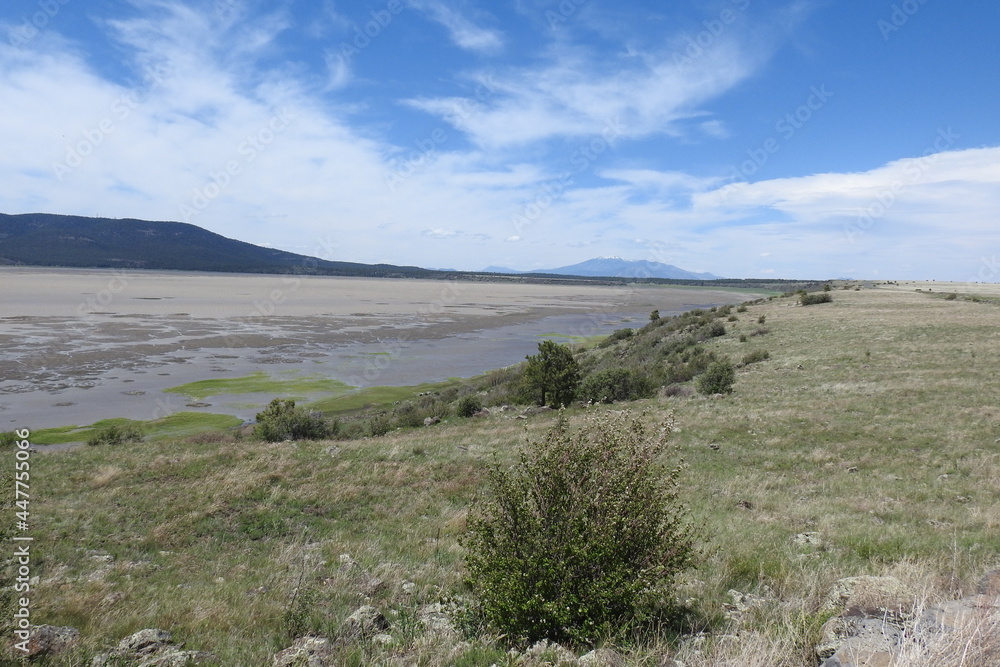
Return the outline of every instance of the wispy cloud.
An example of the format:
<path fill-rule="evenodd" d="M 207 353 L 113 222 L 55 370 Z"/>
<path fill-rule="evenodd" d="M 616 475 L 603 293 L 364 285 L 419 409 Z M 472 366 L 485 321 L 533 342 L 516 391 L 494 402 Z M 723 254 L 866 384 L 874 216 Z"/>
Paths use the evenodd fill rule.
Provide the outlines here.
<path fill-rule="evenodd" d="M 501 51 L 505 43 L 501 32 L 480 27 L 457 10 L 449 6 L 442 0 L 411 0 L 412 6 L 428 15 L 431 19 L 445 27 L 454 43 L 463 49 L 486 54 L 493 54 Z"/>
<path fill-rule="evenodd" d="M 657 134 L 678 135 L 682 133 L 680 121 L 706 115 L 699 105 L 723 93 L 753 73 L 762 61 L 760 56 L 743 48 L 736 40 L 722 41 L 692 64 L 678 64 L 670 53 L 647 54 L 642 58 L 620 55 L 607 62 L 582 48 L 564 45 L 554 47 L 547 64 L 534 68 L 518 68 L 490 75 L 492 94 L 472 113 L 455 113 L 466 100 L 452 97 L 433 97 L 410 99 L 411 106 L 442 117 L 469 136 L 476 144 L 488 148 L 519 146 L 552 138 L 599 135 L 612 123 L 623 137 L 636 138 Z M 709 121 L 702 130 L 719 134 L 723 126 Z"/>

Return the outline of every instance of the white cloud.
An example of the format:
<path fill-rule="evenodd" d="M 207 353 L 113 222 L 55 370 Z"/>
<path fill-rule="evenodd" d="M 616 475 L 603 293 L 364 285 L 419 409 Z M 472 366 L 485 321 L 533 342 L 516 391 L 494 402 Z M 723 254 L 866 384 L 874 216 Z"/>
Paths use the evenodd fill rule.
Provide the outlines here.
<path fill-rule="evenodd" d="M 459 12 L 446 5 L 442 0 L 411 0 L 412 6 L 424 12 L 432 19 L 446 28 L 453 42 L 458 46 L 467 50 L 489 54 L 497 53 L 503 49 L 504 41 L 500 32 L 479 27 Z"/>
<path fill-rule="evenodd" d="M 472 113 L 460 115 L 454 112 L 462 99 L 450 97 L 412 99 L 409 103 L 416 108 L 442 117 L 469 136 L 477 145 L 493 148 L 521 145 L 550 138 L 601 135 L 611 132 L 616 136 L 639 138 L 655 134 L 679 135 L 682 131 L 678 121 L 703 115 L 698 105 L 724 92 L 751 74 L 765 57 L 746 48 L 734 39 L 720 39 L 715 47 L 688 65 L 675 62 L 671 51 L 648 55 L 642 59 L 618 55 L 609 62 L 575 47 L 563 45 L 554 48 L 549 64 L 538 68 L 521 68 L 492 76 L 493 93 Z M 708 126 L 720 132 L 721 128 L 709 122 Z"/>

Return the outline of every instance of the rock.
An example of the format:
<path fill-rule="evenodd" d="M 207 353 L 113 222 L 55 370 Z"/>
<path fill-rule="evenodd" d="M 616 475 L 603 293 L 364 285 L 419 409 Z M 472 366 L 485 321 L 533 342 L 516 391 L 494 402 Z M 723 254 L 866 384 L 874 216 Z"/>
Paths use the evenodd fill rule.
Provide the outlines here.
<path fill-rule="evenodd" d="M 160 629 L 144 629 L 121 640 L 115 648 L 108 652 L 96 656 L 91 663 L 91 667 L 103 667 L 124 663 L 141 667 L 186 667 L 190 665 L 210 664 L 216 662 L 215 656 L 206 652 L 182 649 L 174 644 L 170 633 Z"/>
<path fill-rule="evenodd" d="M 557 643 L 553 643 L 543 639 L 532 646 L 517 660 L 521 664 L 533 665 L 540 664 L 568 667 L 579 664 L 574 653 Z"/>
<path fill-rule="evenodd" d="M 381 578 L 371 575 L 367 575 L 362 578 L 358 585 L 358 589 L 361 594 L 366 597 L 371 597 L 386 587 L 385 583 Z"/>
<path fill-rule="evenodd" d="M 344 624 L 344 630 L 347 635 L 357 638 L 369 638 L 389 628 L 389 622 L 374 606 L 364 605 L 353 612 L 346 620 Z"/>
<path fill-rule="evenodd" d="M 172 636 L 169 632 L 159 629 L 144 629 L 121 640 L 115 650 L 128 653 L 145 654 L 157 651 L 161 648 L 172 644 Z"/>
<path fill-rule="evenodd" d="M 327 455 L 331 457 L 335 457 L 341 452 L 341 448 L 335 445 L 331 445 L 325 448 L 324 448 L 323 452 Z"/>
<path fill-rule="evenodd" d="M 26 645 L 27 653 L 17 649 L 17 654 L 29 659 L 55 655 L 61 652 L 74 647 L 79 643 L 79 631 L 75 628 L 64 626 L 41 625 L 30 627 Z M 17 639 L 14 643 L 21 644 L 23 640 Z"/>
<path fill-rule="evenodd" d="M 585 654 L 578 659 L 578 662 L 581 667 L 625 667 L 626 663 L 623 657 L 615 651 L 611 649 L 599 648 Z"/>
<path fill-rule="evenodd" d="M 979 583 L 978 593 L 982 595 L 1000 596 L 1000 568 L 986 573 Z"/>
<path fill-rule="evenodd" d="M 491 414 L 490 409 L 484 408 L 472 414 L 473 417 L 486 417 Z"/>
<path fill-rule="evenodd" d="M 838 580 L 834 585 L 824 604 L 824 609 L 845 609 L 851 607 L 876 607 L 896 612 L 903 610 L 911 610 L 916 596 L 896 578 L 891 576 L 858 576 Z"/>
<path fill-rule="evenodd" d="M 284 649 L 273 657 L 273 667 L 334 667 L 334 649 L 327 637 L 305 636 L 298 639 L 289 647 Z"/>
<path fill-rule="evenodd" d="M 923 651 L 929 640 L 932 645 L 936 635 L 946 642 L 953 641 L 946 635 L 974 628 L 977 633 L 983 633 L 983 620 L 991 618 L 1000 624 L 1000 570 L 988 573 L 980 583 L 979 593 L 959 600 L 952 600 L 930 607 L 915 620 L 912 616 L 913 596 L 895 577 L 853 577 L 837 581 L 826 603 L 826 608 L 849 607 L 839 616 L 831 619 L 822 627 L 822 642 L 816 646 L 816 654 L 824 661 L 821 667 L 887 667 L 896 663 L 906 651 Z M 905 657 L 906 664 L 922 664 L 911 660 L 916 656 Z M 961 634 L 957 638 L 960 643 L 965 641 Z"/>
<path fill-rule="evenodd" d="M 417 619 L 424 625 L 428 631 L 435 633 L 449 635 L 458 635 L 451 620 L 440 603 L 421 606 L 417 612 Z"/>
<path fill-rule="evenodd" d="M 902 624 L 898 617 L 883 614 L 880 609 L 854 607 L 840 616 L 832 618 L 825 623 L 821 631 L 822 637 L 820 644 L 815 648 L 819 658 L 827 658 L 824 667 L 875 666 L 889 665 L 904 636 Z"/>
<path fill-rule="evenodd" d="M 423 420 L 424 426 L 429 426 L 434 425 L 440 423 L 440 418 L 435 416 L 436 417 L 428 417 Z"/>
<path fill-rule="evenodd" d="M 805 532 L 792 536 L 792 543 L 801 546 L 812 546 L 820 549 L 824 544 L 818 532 Z"/>
<path fill-rule="evenodd" d="M 408 581 L 402 584 L 402 590 L 405 594 L 409 595 L 413 594 L 416 590 L 416 583 Z"/>
<path fill-rule="evenodd" d="M 529 416 L 543 413 L 548 412 L 554 410 L 549 406 L 537 406 L 533 407 L 530 407 L 522 411 L 522 416 Z"/>

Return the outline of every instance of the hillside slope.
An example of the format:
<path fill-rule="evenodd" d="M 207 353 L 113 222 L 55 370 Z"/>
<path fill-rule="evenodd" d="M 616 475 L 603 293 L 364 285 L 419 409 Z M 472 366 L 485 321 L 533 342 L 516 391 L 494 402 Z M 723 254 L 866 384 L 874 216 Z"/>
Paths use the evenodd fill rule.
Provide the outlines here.
<path fill-rule="evenodd" d="M 859 575 L 895 576 L 907 605 L 929 605 L 970 594 L 984 571 L 1000 566 L 1000 380 L 1000 308 L 994 303 L 904 290 L 834 290 L 832 303 L 803 307 L 791 296 L 751 305 L 704 346 L 737 362 L 756 351 L 769 350 L 771 358 L 742 368 L 730 396 L 662 395 L 630 406 L 656 421 L 673 412 L 678 429 L 673 438 L 687 464 L 680 489 L 703 548 L 697 567 L 682 581 L 676 597 L 690 609 L 679 646 L 666 637 L 622 650 L 628 664 L 661 664 L 675 656 L 690 667 L 738 664 L 753 667 L 815 665 L 821 625 L 832 615 L 825 603 L 838 579 Z M 541 436 L 556 418 L 550 412 L 521 417 L 519 408 L 360 440 L 266 444 L 220 436 L 110 448 L 97 446 L 32 458 L 32 479 L 44 501 L 32 506 L 34 548 L 45 554 L 32 595 L 32 621 L 80 628 L 82 647 L 53 665 L 76 665 L 140 628 L 159 627 L 173 632 L 175 641 L 218 655 L 222 665 L 262 665 L 295 638 L 312 632 L 332 639 L 335 664 L 510 665 L 505 644 L 470 623 L 467 637 L 439 628 L 447 610 L 464 599 L 460 544 L 468 503 L 483 489 L 490 460 L 513 461 L 518 443 Z M 987 618 L 973 643 L 933 661 L 921 643 L 897 667 L 995 664 L 961 660 L 997 636 Z M 387 618 L 384 642 L 352 640 L 343 623 L 361 605 L 373 605 Z M 570 424 L 579 424 L 593 407 L 568 410 Z M 624 341 L 602 348 L 610 359 L 628 349 Z"/>
<path fill-rule="evenodd" d="M 110 219 L 46 214 L 0 215 L 0 264 L 19 264 L 45 266 L 132 268 L 267 273 L 314 273 L 328 275 L 425 277 L 435 273 L 421 268 L 329 261 L 263 247 L 224 237 L 191 224 L 176 222 L 156 222 L 133 219 Z"/>

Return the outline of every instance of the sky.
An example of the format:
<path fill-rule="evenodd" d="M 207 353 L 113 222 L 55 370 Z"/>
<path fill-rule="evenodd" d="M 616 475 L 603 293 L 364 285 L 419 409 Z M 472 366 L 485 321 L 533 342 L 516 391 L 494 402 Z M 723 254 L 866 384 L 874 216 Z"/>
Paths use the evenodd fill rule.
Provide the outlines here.
<path fill-rule="evenodd" d="M 0 9 L 0 213 L 36 212 L 188 222 L 231 238 L 327 259 L 472 270 L 498 265 L 523 270 L 560 267 L 601 255 L 656 261 L 727 277 L 1000 281 L 1000 4 L 990 0 L 531 0 L 131 0 L 5 0 Z"/>

